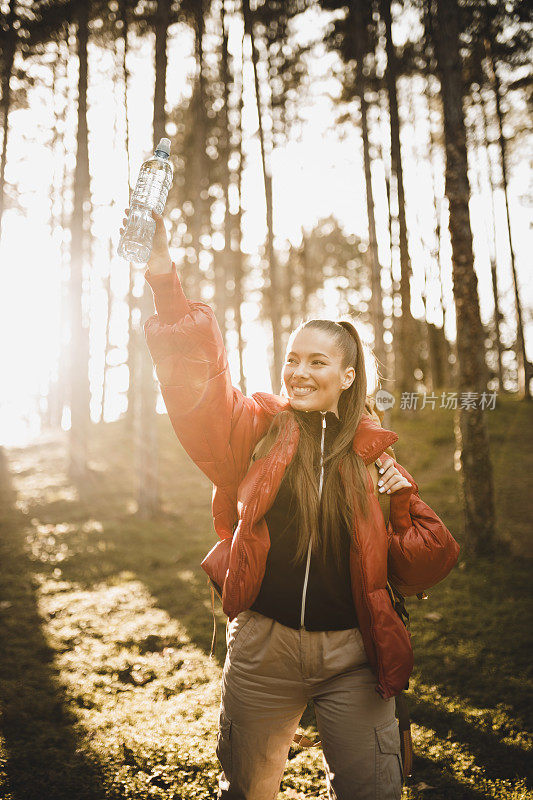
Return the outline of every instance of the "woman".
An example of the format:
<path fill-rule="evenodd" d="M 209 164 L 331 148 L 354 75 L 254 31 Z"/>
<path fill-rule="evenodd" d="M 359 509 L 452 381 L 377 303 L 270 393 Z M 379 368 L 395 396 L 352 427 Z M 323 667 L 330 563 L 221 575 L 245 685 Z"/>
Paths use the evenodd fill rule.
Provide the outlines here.
<path fill-rule="evenodd" d="M 227 657 L 223 671 L 217 754 L 222 766 L 218 797 L 236 800 L 271 800 L 277 795 L 291 741 L 307 703 L 313 701 L 322 745 L 329 796 L 338 800 L 400 800 L 403 772 L 394 697 L 405 687 L 414 664 L 409 634 L 391 605 L 386 586 L 388 576 L 404 594 L 413 595 L 445 578 L 457 559 L 459 547 L 437 515 L 420 499 L 414 479 L 387 454 L 398 435 L 383 429 L 365 410 L 367 388 L 362 346 L 355 328 L 347 321 L 310 320 L 290 336 L 282 374 L 282 396 L 260 393 L 247 397 L 232 386 L 223 341 L 212 310 L 205 303 L 187 301 L 168 251 L 166 233 L 161 216 L 154 214 L 156 233 L 146 278 L 153 290 L 157 314 L 146 321 L 145 332 L 171 422 L 184 448 L 213 483 L 213 519 L 219 540 L 201 564 L 219 591 L 227 618 Z M 390 494 L 390 519 L 387 527 L 367 467 L 376 462 L 380 469 L 380 492 Z"/>

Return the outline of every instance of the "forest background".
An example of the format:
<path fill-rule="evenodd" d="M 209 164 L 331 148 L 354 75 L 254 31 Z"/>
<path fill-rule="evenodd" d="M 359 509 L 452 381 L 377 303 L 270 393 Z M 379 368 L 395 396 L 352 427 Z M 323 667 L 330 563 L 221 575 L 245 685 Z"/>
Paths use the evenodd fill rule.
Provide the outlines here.
<path fill-rule="evenodd" d="M 213 731 L 217 669 L 207 658 L 209 615 L 197 565 L 212 543 L 208 486 L 173 440 L 142 333 L 142 323 L 154 310 L 141 267 L 117 258 L 118 228 L 140 165 L 164 134 L 171 139 L 174 180 L 165 212 L 171 250 L 188 297 L 213 305 L 227 348 L 233 383 L 244 392 L 279 391 L 284 349 L 291 330 L 305 317 L 351 315 L 379 360 L 380 385 L 389 395 L 384 424 L 400 432 L 399 457 L 411 471 L 461 543 L 460 570 L 435 592 L 437 611 L 412 610 L 418 629 L 415 717 L 420 779 L 405 791 L 407 797 L 526 797 L 526 759 L 531 747 L 522 692 L 528 674 L 525 620 L 531 503 L 526 481 L 531 465 L 532 322 L 531 239 L 531 13 L 525 1 L 353 0 L 211 0 L 9 0 L 0 4 L 2 150 L 0 164 L 1 353 L 0 444 L 4 531 L 0 618 L 8 644 L 1 662 L 3 792 L 7 798 L 64 797 L 86 772 L 86 797 L 213 796 Z M 322 796 L 316 756 L 297 754 L 283 797 Z M 181 724 L 186 738 L 192 696 L 202 697 L 197 723 L 206 748 L 179 754 L 172 742 Z M 165 708 L 158 734 L 136 711 Z M 104 632 L 102 610 L 121 619 Z M 145 604 L 163 615 L 144 620 Z M 21 694 L 20 659 L 28 668 Z M 154 755 L 158 737 L 166 752 Z"/>

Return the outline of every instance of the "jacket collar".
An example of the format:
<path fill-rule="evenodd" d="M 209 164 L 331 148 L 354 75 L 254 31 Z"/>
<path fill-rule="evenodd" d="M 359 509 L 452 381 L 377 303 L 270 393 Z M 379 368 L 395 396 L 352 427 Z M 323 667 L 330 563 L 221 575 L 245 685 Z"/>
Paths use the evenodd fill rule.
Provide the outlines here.
<path fill-rule="evenodd" d="M 382 428 L 380 424 L 370 416 L 364 413 L 357 428 L 353 442 L 353 449 L 362 459 L 366 466 L 374 462 L 386 449 L 397 441 L 399 437 L 395 432 Z M 266 411 L 269 416 L 273 416 L 281 411 L 291 407 L 288 398 L 261 392 L 253 394 L 253 399 Z M 337 420 L 336 416 L 331 412 L 327 412 L 327 426 L 329 426 L 329 415 Z M 314 414 L 316 412 L 307 412 L 306 416 Z M 316 411 L 317 420 L 320 416 L 320 412 Z"/>

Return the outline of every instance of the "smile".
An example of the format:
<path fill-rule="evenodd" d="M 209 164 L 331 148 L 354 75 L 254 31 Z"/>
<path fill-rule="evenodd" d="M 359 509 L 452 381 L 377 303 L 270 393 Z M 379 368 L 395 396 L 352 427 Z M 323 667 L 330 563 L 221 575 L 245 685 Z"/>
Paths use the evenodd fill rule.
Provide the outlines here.
<path fill-rule="evenodd" d="M 292 390 L 294 395 L 297 396 L 305 396 L 316 390 L 313 388 L 308 387 L 304 388 L 300 387 L 294 387 L 293 385 Z"/>

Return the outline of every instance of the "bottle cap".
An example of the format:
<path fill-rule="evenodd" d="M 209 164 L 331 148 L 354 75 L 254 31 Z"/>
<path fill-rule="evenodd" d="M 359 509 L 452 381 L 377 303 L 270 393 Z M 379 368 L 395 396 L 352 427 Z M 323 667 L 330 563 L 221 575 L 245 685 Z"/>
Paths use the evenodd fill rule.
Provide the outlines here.
<path fill-rule="evenodd" d="M 158 150 L 164 152 L 168 157 L 170 154 L 170 139 L 168 138 L 161 138 L 161 139 L 156 149 L 157 152 Z"/>

